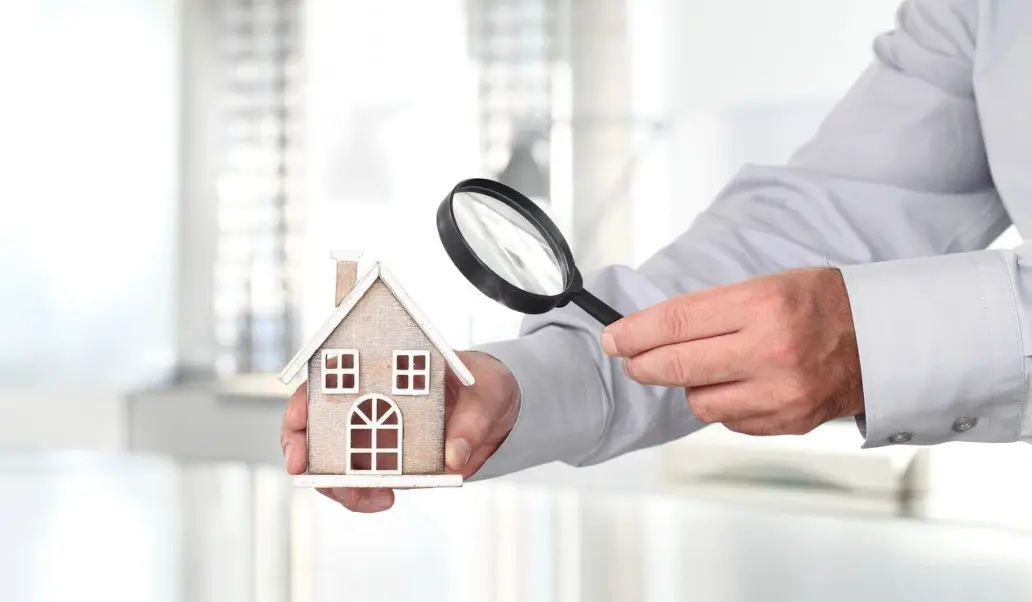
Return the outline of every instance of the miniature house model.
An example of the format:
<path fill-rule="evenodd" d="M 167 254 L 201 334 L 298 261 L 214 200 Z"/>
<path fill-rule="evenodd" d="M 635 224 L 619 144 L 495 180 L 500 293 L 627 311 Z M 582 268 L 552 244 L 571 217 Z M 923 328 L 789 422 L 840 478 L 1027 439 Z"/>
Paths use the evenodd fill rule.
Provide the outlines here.
<path fill-rule="evenodd" d="M 376 262 L 359 277 L 357 255 L 337 253 L 333 256 L 337 263 L 336 309 L 304 348 L 289 363 L 279 377 L 286 385 L 303 369 L 307 369 L 307 427 L 308 473 L 295 477 L 295 485 L 311 487 L 434 487 L 462 485 L 462 475 L 446 473 L 444 461 L 445 393 L 446 367 L 465 387 L 474 384 L 473 375 L 436 332 L 394 278 L 383 266 Z"/>

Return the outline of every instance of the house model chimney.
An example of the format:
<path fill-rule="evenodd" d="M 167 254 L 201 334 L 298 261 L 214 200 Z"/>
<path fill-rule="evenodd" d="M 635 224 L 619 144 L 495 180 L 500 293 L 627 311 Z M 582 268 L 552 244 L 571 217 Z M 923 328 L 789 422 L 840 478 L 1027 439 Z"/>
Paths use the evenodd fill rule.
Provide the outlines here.
<path fill-rule="evenodd" d="M 335 306 L 339 306 L 344 299 L 351 291 L 354 287 L 357 281 L 359 260 L 361 256 L 361 252 L 353 251 L 335 251 L 331 253 L 331 258 L 335 260 L 336 264 L 336 283 Z"/>

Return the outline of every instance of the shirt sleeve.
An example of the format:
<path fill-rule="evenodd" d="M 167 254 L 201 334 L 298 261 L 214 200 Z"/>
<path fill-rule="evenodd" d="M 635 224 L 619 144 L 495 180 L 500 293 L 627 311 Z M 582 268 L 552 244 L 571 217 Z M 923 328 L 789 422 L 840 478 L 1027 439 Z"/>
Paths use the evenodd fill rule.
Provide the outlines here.
<path fill-rule="evenodd" d="M 990 177 L 972 86 L 972 67 L 978 28 L 978 0 L 908 0 L 899 7 L 896 27 L 875 39 L 874 60 L 809 140 L 783 167 L 747 165 L 683 234 L 637 269 L 610 266 L 586 278 L 586 287 L 623 313 L 634 312 L 669 297 L 796 267 L 835 266 L 843 273 L 856 321 L 866 412 L 859 422 L 868 447 L 893 443 L 932 443 L 949 440 L 1014 441 L 1022 427 L 1024 379 L 1019 285 L 1028 250 L 1009 252 L 983 250 L 1011 224 Z M 639 386 L 624 376 L 619 361 L 605 357 L 598 342 L 601 327 L 575 306 L 526 318 L 520 338 L 483 347 L 511 368 L 522 388 L 522 409 L 513 432 L 475 478 L 504 474 L 554 460 L 581 466 L 681 437 L 701 427 L 688 410 L 683 390 Z"/>

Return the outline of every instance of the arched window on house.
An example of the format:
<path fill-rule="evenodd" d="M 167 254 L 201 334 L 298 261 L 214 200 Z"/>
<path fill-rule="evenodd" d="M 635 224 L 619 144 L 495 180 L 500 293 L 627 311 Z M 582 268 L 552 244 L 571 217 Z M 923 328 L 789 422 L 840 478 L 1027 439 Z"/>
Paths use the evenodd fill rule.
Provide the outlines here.
<path fill-rule="evenodd" d="M 352 407 L 349 413 L 347 431 L 346 474 L 401 474 L 402 462 L 402 419 L 400 411 L 394 402 L 385 396 L 371 395 L 360 399 Z"/>

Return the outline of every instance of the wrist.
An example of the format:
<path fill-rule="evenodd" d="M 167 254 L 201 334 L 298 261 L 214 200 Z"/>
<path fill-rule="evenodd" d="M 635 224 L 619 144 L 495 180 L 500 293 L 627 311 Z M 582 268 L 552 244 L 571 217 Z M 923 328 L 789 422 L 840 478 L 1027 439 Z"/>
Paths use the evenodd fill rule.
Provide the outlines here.
<path fill-rule="evenodd" d="M 561 328 L 544 328 L 516 339 L 486 344 L 478 348 L 503 365 L 507 375 L 506 380 L 512 388 L 508 406 L 512 413 L 505 419 L 512 420 L 512 426 L 504 441 L 475 476 L 480 479 L 515 472 L 556 461 L 577 465 L 595 449 L 605 427 L 605 413 L 601 410 L 605 394 L 597 367 L 584 352 L 584 341 L 579 333 Z"/>
<path fill-rule="evenodd" d="M 839 333 L 840 342 L 844 350 L 843 370 L 845 371 L 845 389 L 842 394 L 842 406 L 836 418 L 861 416 L 864 412 L 864 397 L 860 358 L 854 318 L 845 279 L 840 269 L 832 267 L 822 270 L 826 279 L 829 302 L 829 312 L 834 323 L 834 331 Z"/>

